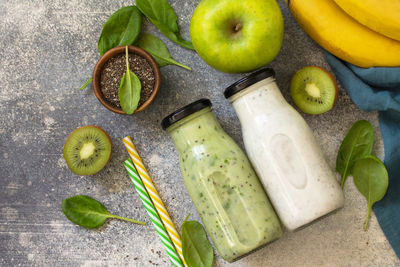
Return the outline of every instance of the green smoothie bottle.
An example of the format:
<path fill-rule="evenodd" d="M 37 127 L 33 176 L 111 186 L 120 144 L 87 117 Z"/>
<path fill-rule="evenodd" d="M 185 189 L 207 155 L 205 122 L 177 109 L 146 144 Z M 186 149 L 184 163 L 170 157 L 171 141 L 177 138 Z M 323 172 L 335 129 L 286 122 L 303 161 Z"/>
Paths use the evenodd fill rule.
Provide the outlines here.
<path fill-rule="evenodd" d="M 162 127 L 168 131 L 172 138 L 179 154 L 181 171 L 186 188 L 200 216 L 207 231 L 220 255 L 226 260 L 230 262 L 243 255 L 248 253 L 257 248 L 280 237 L 282 233 L 280 223 L 252 167 L 244 153 L 230 137 L 223 130 L 211 111 L 211 102 L 207 99 L 201 99 L 178 110 L 165 118 L 162 122 Z"/>

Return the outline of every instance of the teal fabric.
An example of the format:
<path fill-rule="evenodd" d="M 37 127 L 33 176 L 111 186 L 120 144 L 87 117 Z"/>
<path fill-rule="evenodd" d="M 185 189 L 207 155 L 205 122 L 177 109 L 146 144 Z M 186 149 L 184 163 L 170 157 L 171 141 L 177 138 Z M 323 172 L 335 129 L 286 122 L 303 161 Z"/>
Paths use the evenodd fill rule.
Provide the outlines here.
<path fill-rule="evenodd" d="M 382 229 L 397 255 L 400 259 L 400 68 L 360 68 L 346 62 L 340 60 L 327 52 L 324 52 L 328 62 L 336 76 L 350 96 L 354 103 L 361 109 L 365 111 L 379 111 L 379 118 L 380 128 L 384 143 L 385 157 L 384 162 L 387 168 L 389 175 L 389 186 L 386 196 L 379 202 L 375 204 L 373 208 Z"/>

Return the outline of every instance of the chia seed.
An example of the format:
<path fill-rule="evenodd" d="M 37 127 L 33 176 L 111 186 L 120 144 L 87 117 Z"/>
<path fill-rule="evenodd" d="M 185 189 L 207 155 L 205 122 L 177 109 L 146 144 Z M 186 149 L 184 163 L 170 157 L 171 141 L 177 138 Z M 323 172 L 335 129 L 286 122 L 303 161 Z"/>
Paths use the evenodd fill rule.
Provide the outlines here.
<path fill-rule="evenodd" d="M 100 76 L 100 89 L 107 102 L 109 102 L 113 107 L 121 108 L 120 102 L 118 96 L 118 92 L 121 80 L 126 71 L 126 62 L 125 53 L 120 53 L 110 59 L 105 63 Z M 144 58 L 136 54 L 129 53 L 128 58 L 130 70 L 136 74 L 141 82 L 141 92 L 138 106 L 140 106 L 150 97 L 154 89 L 155 81 L 155 75 L 149 62 Z"/>

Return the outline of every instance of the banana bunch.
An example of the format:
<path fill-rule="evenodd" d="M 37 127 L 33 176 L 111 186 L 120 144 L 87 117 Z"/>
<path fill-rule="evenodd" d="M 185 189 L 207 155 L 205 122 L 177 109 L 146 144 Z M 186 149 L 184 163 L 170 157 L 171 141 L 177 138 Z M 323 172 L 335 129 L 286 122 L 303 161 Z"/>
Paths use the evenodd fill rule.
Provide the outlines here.
<path fill-rule="evenodd" d="M 400 67 L 400 0 L 285 0 L 285 1 L 296 20 L 309 36 L 324 48 L 336 56 L 357 66 L 366 68 L 375 66 L 396 67 Z"/>

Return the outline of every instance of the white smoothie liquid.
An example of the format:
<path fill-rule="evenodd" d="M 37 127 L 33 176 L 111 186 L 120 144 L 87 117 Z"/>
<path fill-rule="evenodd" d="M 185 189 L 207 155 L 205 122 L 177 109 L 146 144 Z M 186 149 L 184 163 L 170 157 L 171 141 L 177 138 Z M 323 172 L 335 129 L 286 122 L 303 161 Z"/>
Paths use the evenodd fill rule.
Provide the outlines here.
<path fill-rule="evenodd" d="M 325 160 L 320 148 L 317 144 L 310 128 L 299 113 L 285 101 L 273 78 L 269 77 L 256 83 L 237 93 L 229 98 L 241 122 L 245 147 L 248 155 L 283 225 L 289 230 L 294 230 L 344 205 L 343 193 L 332 171 Z"/>

